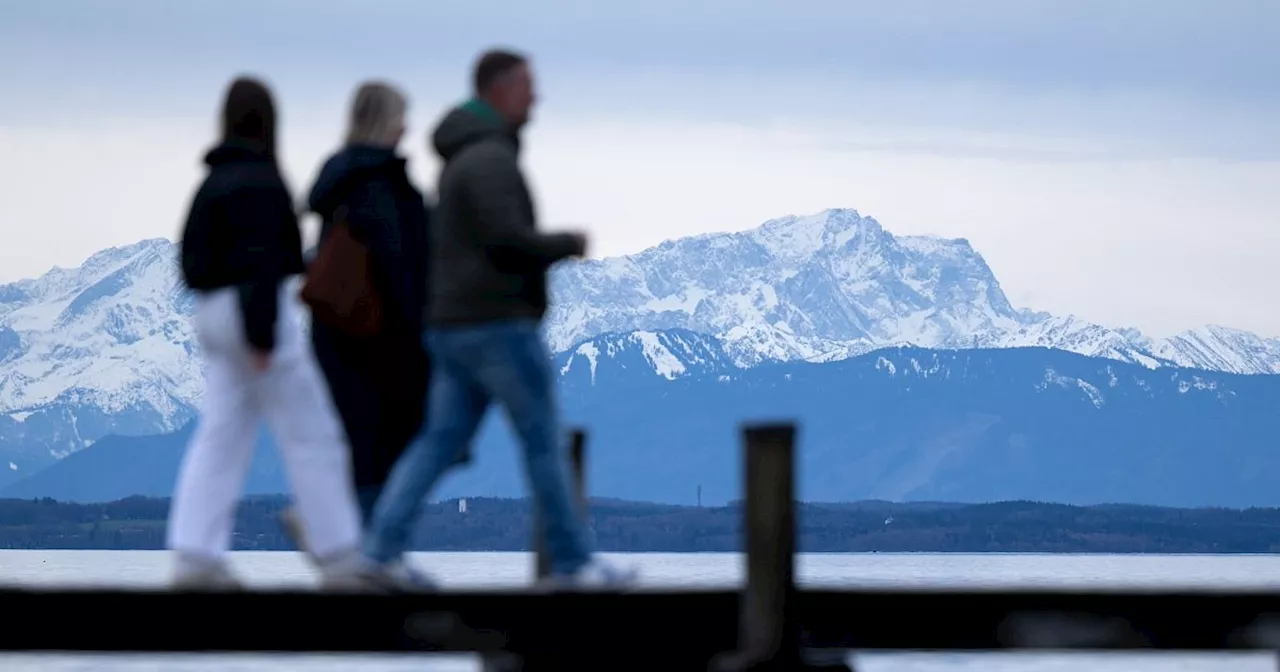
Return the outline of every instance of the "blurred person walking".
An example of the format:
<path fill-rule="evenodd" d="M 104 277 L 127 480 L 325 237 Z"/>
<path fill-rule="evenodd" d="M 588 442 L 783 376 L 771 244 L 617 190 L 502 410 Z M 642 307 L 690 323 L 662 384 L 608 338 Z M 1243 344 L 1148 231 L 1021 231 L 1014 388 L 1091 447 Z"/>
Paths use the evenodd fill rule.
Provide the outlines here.
<path fill-rule="evenodd" d="M 221 140 L 203 157 L 209 171 L 194 196 L 181 240 L 181 267 L 185 283 L 195 294 L 194 327 L 204 361 L 205 391 L 198 424 L 188 446 L 175 486 L 167 532 L 167 546 L 175 552 L 174 586 L 181 588 L 230 589 L 242 585 L 224 561 L 231 542 L 235 511 L 253 455 L 257 430 L 264 419 L 276 440 L 299 508 L 301 525 L 320 568 L 322 587 L 358 587 L 360 520 L 342 428 L 302 330 L 301 309 L 291 291 L 290 279 L 303 271 L 301 237 L 291 198 L 276 161 L 276 108 L 269 89 L 258 80 L 241 77 L 231 82 L 224 99 Z"/>
<path fill-rule="evenodd" d="M 312 345 L 343 424 L 352 454 L 353 474 L 362 516 L 366 522 L 391 467 L 422 425 L 430 364 L 421 340 L 427 285 L 429 212 L 421 192 L 410 182 L 406 159 L 396 152 L 405 130 L 407 101 L 402 92 L 387 83 L 372 81 L 359 85 L 352 100 L 344 146 L 324 162 L 308 197 L 308 208 L 323 220 L 318 250 L 303 295 L 313 308 Z M 294 508 L 284 511 L 283 521 L 299 547 L 308 548 Z M 331 287 L 346 287 L 350 305 L 339 305 L 345 297 Z"/>
<path fill-rule="evenodd" d="M 431 588 L 435 583 L 403 561 L 422 504 L 446 469 L 467 455 L 482 418 L 494 401 L 505 409 L 523 448 L 526 471 L 541 518 L 554 586 L 628 584 L 635 576 L 593 557 L 587 531 L 573 503 L 555 396 L 552 359 L 539 330 L 548 305 L 546 274 L 555 262 L 585 254 L 586 238 L 582 233 L 545 233 L 538 231 L 532 198 L 518 164 L 519 133 L 528 120 L 534 100 L 533 77 L 526 57 L 499 49 L 481 55 L 473 71 L 474 98 L 447 113 L 433 133 L 433 143 L 444 164 L 439 180 L 439 201 L 431 223 L 432 252 L 426 342 L 433 368 L 425 427 L 398 460 L 377 503 L 366 533 L 365 551 L 373 564 L 369 578 L 390 589 Z"/>

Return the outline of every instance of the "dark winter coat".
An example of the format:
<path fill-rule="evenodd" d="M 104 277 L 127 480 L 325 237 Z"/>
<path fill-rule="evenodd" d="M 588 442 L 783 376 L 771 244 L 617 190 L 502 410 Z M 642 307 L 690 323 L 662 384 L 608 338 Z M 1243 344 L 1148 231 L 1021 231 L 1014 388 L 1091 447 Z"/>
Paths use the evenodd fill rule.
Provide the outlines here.
<path fill-rule="evenodd" d="M 375 288 L 384 302 L 384 331 L 372 337 L 351 336 L 317 322 L 312 325 L 312 343 L 351 444 L 356 485 L 362 487 L 382 485 L 399 454 L 423 423 L 430 366 L 421 340 L 429 264 L 427 232 L 430 216 L 421 193 L 409 181 L 405 160 L 389 149 L 355 145 L 341 150 L 325 163 L 311 191 L 307 207 L 322 217 L 321 245 L 332 227 L 335 210 L 345 206 L 352 235 L 370 249 Z"/>
<path fill-rule="evenodd" d="M 435 325 L 468 324 L 511 319 L 541 319 L 547 308 L 547 271 L 556 261 L 582 253 L 581 240 L 568 234 L 538 232 L 532 198 L 518 165 L 519 140 L 488 105 L 475 99 L 449 112 L 433 133 L 433 146 L 444 161 L 439 183 L 439 200 L 432 221 L 432 272 L 430 286 L 429 321 Z"/>
<path fill-rule="evenodd" d="M 252 146 L 228 140 L 214 148 L 204 157 L 210 171 L 194 196 L 181 239 L 181 266 L 185 284 L 199 293 L 235 286 L 238 290 L 247 342 L 257 350 L 269 352 L 274 348 L 280 282 L 286 278 L 304 272 L 301 237 L 291 198 L 273 157 Z"/>

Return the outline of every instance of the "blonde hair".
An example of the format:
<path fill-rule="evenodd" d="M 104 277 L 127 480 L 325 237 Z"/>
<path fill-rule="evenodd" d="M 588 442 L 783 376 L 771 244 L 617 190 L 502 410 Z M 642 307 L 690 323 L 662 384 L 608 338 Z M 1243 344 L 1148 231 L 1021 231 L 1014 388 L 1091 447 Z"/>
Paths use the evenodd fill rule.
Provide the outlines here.
<path fill-rule="evenodd" d="M 355 94 L 350 111 L 348 131 L 346 140 L 348 144 L 368 144 L 380 146 L 394 145 L 403 126 L 407 105 L 406 97 L 392 84 L 379 81 L 370 81 L 360 85 Z"/>

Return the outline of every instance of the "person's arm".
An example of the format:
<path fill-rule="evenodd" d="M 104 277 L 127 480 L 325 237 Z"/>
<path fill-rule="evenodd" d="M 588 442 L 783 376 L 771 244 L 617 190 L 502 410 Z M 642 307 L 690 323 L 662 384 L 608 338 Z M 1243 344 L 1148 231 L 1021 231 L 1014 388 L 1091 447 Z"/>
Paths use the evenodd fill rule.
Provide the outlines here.
<path fill-rule="evenodd" d="M 202 186 L 193 197 L 182 231 L 180 244 L 181 266 L 184 282 L 190 289 L 201 289 L 208 283 L 210 260 L 213 254 L 211 235 L 212 227 L 210 221 L 208 199 Z"/>
<path fill-rule="evenodd" d="M 263 354 L 271 353 L 275 346 L 275 328 L 278 317 L 279 285 L 285 274 L 283 266 L 292 251 L 287 248 L 288 236 L 284 235 L 286 227 L 297 227 L 298 223 L 287 193 L 280 186 L 254 185 L 241 188 L 228 195 L 225 202 L 226 224 L 241 232 L 240 244 L 246 267 L 252 270 L 251 278 L 237 286 L 246 339 L 252 349 Z"/>
<path fill-rule="evenodd" d="M 476 213 L 479 226 L 477 233 L 482 243 L 501 258 L 525 261 L 542 266 L 548 266 L 567 257 L 583 254 L 584 240 L 580 235 L 569 233 L 539 233 L 528 219 L 521 194 L 524 188 L 523 181 L 513 155 L 498 144 L 489 144 L 474 149 L 462 172 L 462 186 L 468 203 Z"/>

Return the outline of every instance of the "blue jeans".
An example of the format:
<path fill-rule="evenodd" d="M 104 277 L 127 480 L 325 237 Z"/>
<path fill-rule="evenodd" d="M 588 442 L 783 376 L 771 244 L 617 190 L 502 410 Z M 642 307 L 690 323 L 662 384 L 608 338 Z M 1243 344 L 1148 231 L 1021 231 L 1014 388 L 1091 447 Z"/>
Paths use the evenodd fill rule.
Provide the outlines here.
<path fill-rule="evenodd" d="M 373 560 L 384 563 L 400 557 L 407 549 L 423 503 L 441 476 L 467 451 L 491 402 L 503 406 L 521 443 L 535 503 L 542 520 L 551 572 L 572 573 L 588 561 L 591 551 L 584 526 L 574 505 L 554 395 L 555 380 L 552 359 L 534 321 L 519 320 L 429 330 L 424 341 L 434 363 L 424 428 L 396 462 L 376 504 L 366 532 L 364 551 Z"/>

